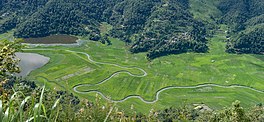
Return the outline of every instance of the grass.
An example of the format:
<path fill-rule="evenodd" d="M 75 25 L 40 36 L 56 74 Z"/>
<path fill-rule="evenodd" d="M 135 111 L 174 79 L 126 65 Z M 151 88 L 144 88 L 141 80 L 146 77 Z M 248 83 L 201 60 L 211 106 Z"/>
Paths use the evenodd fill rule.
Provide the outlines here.
<path fill-rule="evenodd" d="M 258 100 L 257 96 L 250 98 L 245 96 L 249 94 L 261 95 L 251 92 L 253 91 L 246 91 L 242 92 L 238 89 L 231 89 L 227 90 L 210 87 L 206 87 L 197 89 L 189 89 L 185 91 L 181 90 L 174 89 L 169 91 L 162 94 L 161 103 L 152 105 L 152 107 L 167 107 L 165 106 L 157 106 L 160 105 L 165 105 L 172 102 L 176 104 L 183 105 L 178 109 L 171 109 L 174 111 L 167 109 L 164 111 L 156 111 L 152 109 L 150 110 L 153 112 L 140 114 L 136 113 L 129 115 L 118 109 L 115 104 L 110 103 L 100 104 L 100 98 L 96 96 L 94 104 L 89 104 L 89 101 L 85 100 L 78 105 L 74 105 L 70 104 L 73 99 L 67 99 L 71 96 L 62 96 L 56 100 L 53 97 L 58 95 L 54 92 L 45 90 L 45 86 L 41 89 L 34 89 L 38 91 L 31 91 L 37 93 L 37 95 L 25 96 L 25 91 L 16 91 L 11 95 L 9 99 L 5 97 L 1 96 L 2 100 L 0 100 L 0 122 L 14 122 L 18 121 L 35 122 L 46 122 L 61 121 L 65 122 L 78 121 L 110 121 L 114 122 L 119 121 L 146 121 L 159 121 L 170 120 L 170 116 L 173 116 L 174 120 L 172 121 L 193 121 L 194 118 L 197 121 L 220 120 L 229 121 L 233 120 L 242 121 L 245 119 L 237 117 L 238 114 L 244 116 L 249 121 L 260 121 L 264 118 L 260 115 L 263 113 L 263 106 L 257 106 L 244 111 L 240 106 L 240 102 L 238 101 L 234 102 L 232 107 L 225 108 L 217 111 L 209 112 L 202 112 L 198 110 L 191 108 L 193 106 L 184 106 L 185 103 L 187 103 L 186 94 L 192 95 L 192 99 L 199 101 L 207 102 L 205 98 L 212 98 L 218 100 L 223 100 L 226 96 L 228 97 L 232 96 L 235 100 L 237 98 L 249 102 L 254 102 L 254 100 Z M 127 102 L 132 102 L 133 100 L 133 105 L 142 105 L 142 104 L 135 99 Z M 178 100 L 170 99 L 172 96 L 169 94 L 174 94 L 176 91 L 178 94 L 175 98 L 179 99 Z M 145 109 L 151 109 L 146 106 L 141 107 Z M 133 106 L 131 106 L 130 111 L 134 111 Z M 223 104 L 230 102 L 228 101 L 222 101 Z M 215 93 L 219 93 L 216 95 L 224 95 L 222 96 L 215 96 Z M 204 97 L 203 93 L 205 93 L 209 95 L 205 96 Z M 215 104 L 209 102 L 208 105 Z M 50 97 L 52 97 L 52 101 L 50 101 Z M 208 94 L 210 91 L 213 94 Z M 240 95 L 244 96 L 242 99 Z M 166 113 L 164 117 L 164 112 Z M 181 102 L 177 101 L 182 100 Z"/>
<path fill-rule="evenodd" d="M 26 96 L 20 91 L 14 92 L 10 99 L 6 103 L 1 100 L 0 101 L 0 121 L 3 122 L 12 122 L 21 121 L 19 122 L 25 121 L 29 122 L 34 120 L 34 122 L 39 122 L 44 120 L 47 121 L 55 121 L 53 120 L 59 111 L 57 111 L 56 110 L 57 108 L 57 104 L 58 104 L 60 99 L 56 100 L 56 101 L 51 109 L 52 111 L 56 111 L 51 113 L 47 116 L 47 114 L 45 106 L 43 103 L 44 91 L 45 87 L 43 87 L 41 91 L 40 99 L 37 102 L 35 98 L 30 96 Z M 27 107 L 27 110 L 24 108 Z M 5 112 L 4 110 L 5 108 Z"/>
<path fill-rule="evenodd" d="M 189 53 L 176 55 L 172 55 L 156 59 L 150 62 L 146 60 L 145 53 L 135 54 L 130 53 L 124 43 L 115 39 L 111 39 L 113 45 L 106 46 L 96 42 L 88 42 L 84 46 L 78 47 L 49 47 L 57 51 L 32 51 L 42 54 L 51 58 L 51 62 L 44 67 L 33 72 L 29 78 L 34 79 L 46 84 L 46 86 L 52 89 L 66 89 L 73 92 L 72 87 L 78 84 L 94 84 L 108 77 L 116 71 L 127 70 L 135 74 L 143 73 L 136 69 L 129 69 L 106 65 L 95 64 L 89 61 L 84 55 L 65 51 L 65 49 L 86 52 L 91 55 L 93 60 L 100 62 L 107 62 L 129 67 L 136 66 L 145 70 L 149 74 L 145 77 L 139 78 L 124 74 L 119 74 L 108 81 L 100 85 L 85 87 L 80 87 L 79 90 L 97 90 L 114 100 L 120 100 L 129 95 L 139 95 L 146 100 L 150 101 L 154 100 L 157 91 L 168 86 L 192 86 L 200 84 L 209 83 L 225 85 L 239 84 L 255 88 L 260 90 L 264 88 L 263 80 L 264 78 L 264 67 L 263 56 L 257 55 L 238 55 L 228 54 L 224 52 L 225 45 L 224 41 L 225 37 L 224 33 L 220 33 L 210 40 L 210 52 L 205 54 Z M 250 106 L 264 101 L 264 95 L 247 89 L 237 88 L 232 89 L 228 88 L 209 87 L 210 91 L 197 92 L 201 89 L 174 89 L 165 91 L 160 94 L 160 100 L 153 104 L 144 104 L 140 99 L 132 98 L 116 105 L 123 107 L 125 111 L 129 111 L 131 105 L 133 104 L 138 112 L 146 112 L 152 109 L 159 109 L 169 107 L 174 105 L 177 106 L 187 103 L 206 103 L 212 108 L 217 109 L 228 105 L 236 99 L 241 100 L 244 106 Z M 93 100 L 96 93 L 81 94 L 74 93 L 82 98 Z M 74 74 L 74 75 L 66 79 L 62 79 L 63 77 Z M 85 72 L 88 67 L 90 70 Z"/>
<path fill-rule="evenodd" d="M 14 40 L 13 34 L 14 32 L 14 30 L 12 30 L 10 31 L 6 32 L 8 33 L 0 34 L 0 40 Z"/>
<path fill-rule="evenodd" d="M 208 21 L 212 21 L 212 18 L 210 17 L 217 17 L 221 15 L 221 11 L 216 7 L 219 2 L 219 0 L 190 0 L 190 11 L 194 16 L 194 18 L 199 19 L 205 20 Z"/>
<path fill-rule="evenodd" d="M 102 35 L 109 34 L 109 33 L 112 28 L 113 27 L 109 24 L 105 22 L 103 22 L 100 27 L 101 28 L 99 28 Z"/>
<path fill-rule="evenodd" d="M 80 94 L 74 92 L 72 88 L 79 84 L 92 84 L 88 86 L 79 87 L 78 90 L 96 90 L 101 92 L 106 96 L 114 100 L 120 100 L 131 95 L 136 95 L 140 96 L 147 101 L 153 101 L 156 96 L 156 92 L 161 89 L 170 86 L 193 86 L 206 83 L 225 85 L 237 84 L 262 90 L 264 87 L 263 81 L 264 77 L 264 55 L 237 55 L 225 53 L 225 42 L 226 36 L 225 34 L 226 26 L 221 26 L 222 31 L 218 31 L 214 37 L 209 39 L 210 52 L 204 54 L 190 53 L 169 56 L 158 58 L 150 62 L 145 57 L 146 53 L 131 54 L 128 47 L 121 41 L 111 38 L 112 45 L 108 46 L 104 45 L 99 42 L 88 41 L 84 45 L 76 47 L 65 47 L 61 46 L 45 47 L 34 47 L 36 48 L 55 49 L 50 51 L 44 50 L 25 51 L 42 54 L 51 58 L 50 62 L 43 67 L 31 73 L 28 78 L 36 81 L 40 84 L 44 84 L 48 89 L 62 90 L 66 90 L 71 92 L 83 99 L 95 100 L 96 93 Z M 128 112 L 132 103 L 136 111 L 144 113 L 152 109 L 160 109 L 172 106 L 179 106 L 183 104 L 204 103 L 215 109 L 221 108 L 228 105 L 235 100 L 238 99 L 247 107 L 264 101 L 264 95 L 247 89 L 237 88 L 233 88 L 205 87 L 207 88 L 185 89 L 173 89 L 162 92 L 159 96 L 160 100 L 152 104 L 147 104 L 136 98 L 131 98 L 124 102 L 116 104 Z M 116 72 L 125 70 L 137 75 L 142 75 L 143 72 L 133 66 L 144 69 L 149 74 L 145 77 L 134 77 L 124 73 L 116 75 L 111 79 L 104 83 L 99 85 L 93 85 L 107 78 Z M 126 67 L 121 67 L 105 64 L 100 64 L 89 61 L 85 55 L 79 53 L 66 51 L 68 50 L 83 52 L 88 53 L 92 59 L 98 62 L 117 64 Z M 0 39 L 12 37 L 12 30 L 8 33 L 0 35 Z M 102 24 L 101 30 L 107 32 L 108 25 Z"/>

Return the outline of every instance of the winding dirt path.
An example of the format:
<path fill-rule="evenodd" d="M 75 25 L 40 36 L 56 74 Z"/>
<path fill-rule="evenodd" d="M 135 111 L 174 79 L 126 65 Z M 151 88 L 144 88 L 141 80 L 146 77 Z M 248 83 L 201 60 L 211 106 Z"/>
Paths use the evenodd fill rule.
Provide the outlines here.
<path fill-rule="evenodd" d="M 230 88 L 240 88 L 247 89 L 260 93 L 264 93 L 264 91 L 263 90 L 259 90 L 251 87 L 235 84 L 236 85 L 230 85 L 228 86 L 216 84 L 202 84 L 194 86 L 170 86 L 163 88 L 162 88 L 156 92 L 155 97 L 156 98 L 152 101 L 145 100 L 145 99 L 138 95 L 130 95 L 120 100 L 114 100 L 104 95 L 102 92 L 95 90 L 79 91 L 78 88 L 81 87 L 87 87 L 91 86 L 100 85 L 106 82 L 115 76 L 119 74 L 124 73 L 134 77 L 144 77 L 148 75 L 146 71 L 140 68 L 136 67 L 129 67 L 121 66 L 117 64 L 107 63 L 99 62 L 92 60 L 90 55 L 88 53 L 82 52 L 73 51 L 69 50 L 64 50 L 66 51 L 74 53 L 77 53 L 86 55 L 89 61 L 97 64 L 101 64 L 110 65 L 122 68 L 135 68 L 143 72 L 145 74 L 139 75 L 137 75 L 133 74 L 126 70 L 122 70 L 114 73 L 110 76 L 103 80 L 95 84 L 80 84 L 73 87 L 73 91 L 77 93 L 84 94 L 92 93 L 96 93 L 100 95 L 105 99 L 112 102 L 116 103 L 125 102 L 126 100 L 134 98 L 139 99 L 143 102 L 148 104 L 152 104 L 158 101 L 161 93 L 167 90 L 174 89 L 192 89 L 206 87 L 211 87 Z M 56 50 L 57 49 L 23 49 L 26 50 L 51 50 L 49 51 Z"/>

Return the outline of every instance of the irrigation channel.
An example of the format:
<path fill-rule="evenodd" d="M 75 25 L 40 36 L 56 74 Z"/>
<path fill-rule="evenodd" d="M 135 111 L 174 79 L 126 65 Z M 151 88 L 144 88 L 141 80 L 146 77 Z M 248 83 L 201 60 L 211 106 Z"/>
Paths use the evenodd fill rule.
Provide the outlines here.
<path fill-rule="evenodd" d="M 250 87 L 237 84 L 232 85 L 228 85 L 210 84 L 204 83 L 206 84 L 201 84 L 193 86 L 168 86 L 164 88 L 159 89 L 156 93 L 155 95 L 155 99 L 152 101 L 145 100 L 145 99 L 138 95 L 130 95 L 120 100 L 114 100 L 106 96 L 101 92 L 97 90 L 93 90 L 81 91 L 78 90 L 79 87 L 86 87 L 100 85 L 106 82 L 115 76 L 119 74 L 124 73 L 134 77 L 144 77 L 148 75 L 146 71 L 141 68 L 135 67 L 129 67 L 121 66 L 117 64 L 110 63 L 106 63 L 94 61 L 88 53 L 75 51 L 70 50 L 66 50 L 64 51 L 75 53 L 82 54 L 86 55 L 89 61 L 93 63 L 100 64 L 110 65 L 115 66 L 122 68 L 135 68 L 142 71 L 145 74 L 140 75 L 136 75 L 129 72 L 130 71 L 123 70 L 116 72 L 111 75 L 105 79 L 95 84 L 79 84 L 74 86 L 73 89 L 74 92 L 81 94 L 96 93 L 100 95 L 105 99 L 111 102 L 116 103 L 124 102 L 129 99 L 134 98 L 139 99 L 143 102 L 148 104 L 152 104 L 158 101 L 161 93 L 167 90 L 174 89 L 191 89 L 207 87 L 211 87 L 230 88 L 242 88 L 247 89 L 260 93 L 264 93 L 264 91 L 262 90 L 260 90 Z M 55 50 L 57 49 L 23 49 L 26 50 L 45 50 L 50 51 Z"/>

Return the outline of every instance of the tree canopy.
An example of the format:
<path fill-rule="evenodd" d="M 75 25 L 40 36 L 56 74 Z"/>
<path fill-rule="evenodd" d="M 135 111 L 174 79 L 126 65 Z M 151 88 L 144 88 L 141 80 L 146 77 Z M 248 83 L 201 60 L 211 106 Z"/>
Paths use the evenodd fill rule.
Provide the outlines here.
<path fill-rule="evenodd" d="M 248 52 L 261 54 L 263 47 L 261 44 L 259 51 L 252 49 L 256 43 L 260 44 L 263 42 L 262 38 L 258 38 L 251 43 L 243 43 L 255 38 L 256 35 L 263 37 L 262 32 L 258 33 L 263 29 L 255 29 L 256 26 L 263 26 L 264 4 L 261 0 L 220 0 L 210 5 L 219 11 L 220 15 L 210 15 L 216 25 L 212 25 L 206 20 L 200 20 L 191 13 L 191 6 L 189 0 L 79 0 L 78 2 L 69 0 L 29 0 L 25 1 L 9 0 L 3 0 L 0 4 L 0 33 L 4 33 L 11 29 L 15 29 L 15 37 L 23 38 L 42 37 L 57 34 L 64 34 L 85 36 L 89 36 L 89 39 L 96 41 L 106 42 L 107 37 L 101 37 L 100 26 L 101 22 L 107 22 L 113 26 L 109 35 L 121 39 L 131 46 L 131 53 L 148 52 L 147 57 L 151 59 L 165 55 L 182 53 L 187 52 L 193 52 L 204 53 L 208 51 L 207 41 L 208 33 L 213 31 L 218 28 L 212 28 L 212 26 L 219 26 L 216 24 L 225 24 L 229 26 L 228 35 L 229 39 L 227 47 L 227 52 L 243 53 Z M 248 44 L 249 51 L 243 51 L 244 44 Z M 212 1 L 205 1 L 201 4 L 206 4 Z M 249 34 L 249 30 L 253 30 Z"/>

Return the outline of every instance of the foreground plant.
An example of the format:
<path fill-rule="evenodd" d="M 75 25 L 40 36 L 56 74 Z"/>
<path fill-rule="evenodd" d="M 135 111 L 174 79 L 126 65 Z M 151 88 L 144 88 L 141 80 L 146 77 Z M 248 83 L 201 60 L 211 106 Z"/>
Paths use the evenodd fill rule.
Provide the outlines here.
<path fill-rule="evenodd" d="M 35 121 L 33 122 L 50 121 L 56 121 L 58 116 L 58 109 L 57 105 L 59 104 L 60 99 L 57 99 L 52 107 L 48 112 L 43 102 L 45 87 L 43 87 L 41 93 L 41 95 L 38 101 L 37 100 L 37 99 L 31 96 L 25 96 L 23 92 L 14 92 L 14 93 L 11 97 L 7 103 L 3 103 L 1 99 L 0 102 L 0 121 L 3 122 L 20 122 L 24 121 L 28 122 Z"/>
<path fill-rule="evenodd" d="M 15 73 L 19 73 L 20 71 L 18 64 L 19 60 L 20 59 L 16 58 L 15 53 L 21 51 L 22 46 L 20 42 L 22 41 L 20 40 L 16 40 L 13 42 L 8 41 L 4 40 L 5 41 L 0 41 L 0 73 L 0 78 L 3 79 L 7 77 L 9 75 Z"/>
<path fill-rule="evenodd" d="M 6 94 L 3 88 L 6 83 L 7 85 L 9 81 L 9 77 L 13 75 L 11 74 L 17 73 L 21 72 L 20 71 L 18 64 L 20 60 L 17 57 L 16 59 L 15 53 L 21 51 L 22 46 L 20 42 L 22 41 L 20 40 L 16 40 L 12 42 L 10 41 L 5 40 L 1 40 L 0 43 L 0 94 Z"/>
<path fill-rule="evenodd" d="M 83 100 L 79 102 L 73 95 L 66 92 L 57 91 L 57 94 L 54 94 L 54 91 L 45 90 L 43 86 L 40 90 L 32 91 L 32 95 L 28 96 L 25 95 L 26 93 L 19 91 L 14 92 L 7 103 L 0 100 L 0 122 L 20 122 L 24 121 L 29 122 L 57 122 L 55 121 L 64 122 L 130 122 L 139 122 L 166 121 L 170 122 L 177 121 L 189 121 L 206 122 L 204 121 L 215 122 L 223 121 L 232 122 L 260 122 L 264 121 L 264 108 L 261 104 L 249 110 L 243 109 L 238 101 L 234 102 L 231 107 L 216 111 L 204 111 L 202 112 L 197 109 L 194 109 L 193 106 L 187 106 L 180 108 L 174 108 L 166 109 L 162 111 L 156 111 L 152 110 L 149 114 L 140 114 L 136 113 L 132 108 L 130 114 L 127 114 L 119 108 L 117 108 L 115 104 L 108 102 L 106 103 L 102 101 L 100 97 L 95 97 L 95 102 L 91 102 L 87 100 Z M 37 91 L 42 91 L 38 93 L 33 93 Z M 53 95 L 54 97 L 48 98 Z"/>

